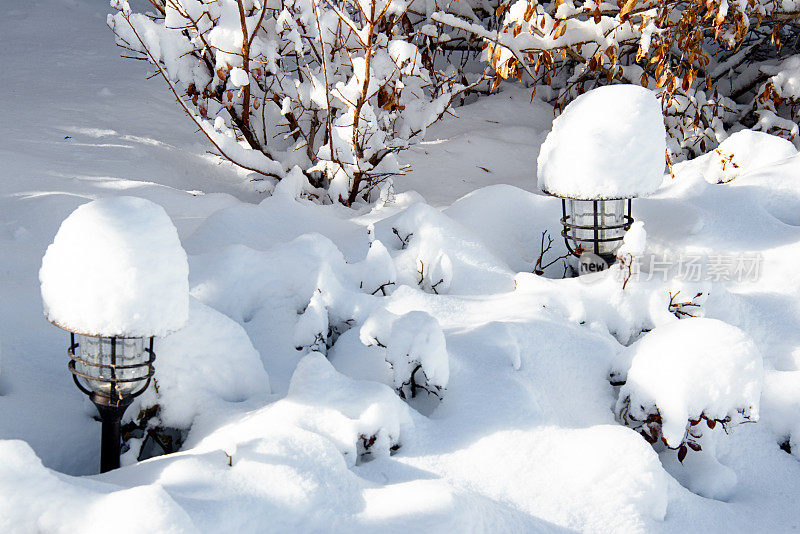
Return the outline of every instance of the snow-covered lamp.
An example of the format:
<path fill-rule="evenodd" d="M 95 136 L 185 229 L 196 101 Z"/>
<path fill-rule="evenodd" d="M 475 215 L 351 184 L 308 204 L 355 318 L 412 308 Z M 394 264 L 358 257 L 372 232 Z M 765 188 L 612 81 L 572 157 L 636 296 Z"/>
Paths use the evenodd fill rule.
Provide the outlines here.
<path fill-rule="evenodd" d="M 544 193 L 562 198 L 562 235 L 569 251 L 576 256 L 588 251 L 601 257 L 607 264 L 611 264 L 626 232 L 633 222 L 630 199 L 652 193 L 660 186 L 664 175 L 666 144 L 666 133 L 660 104 L 653 92 L 635 85 L 614 85 L 597 88 L 578 97 L 567 106 L 562 114 L 553 121 L 553 126 L 541 148 L 537 163 L 539 187 Z"/>
<path fill-rule="evenodd" d="M 92 201 L 77 208 L 62 224 L 43 259 L 40 277 L 45 316 L 55 325 L 70 332 L 69 367 L 78 388 L 89 396 L 98 409 L 102 420 L 101 473 L 119 467 L 120 441 L 120 419 L 133 399 L 147 388 L 154 371 L 154 337 L 162 337 L 185 326 L 188 316 L 188 262 L 174 226 L 162 207 L 144 199 L 129 197 L 116 197 Z"/>

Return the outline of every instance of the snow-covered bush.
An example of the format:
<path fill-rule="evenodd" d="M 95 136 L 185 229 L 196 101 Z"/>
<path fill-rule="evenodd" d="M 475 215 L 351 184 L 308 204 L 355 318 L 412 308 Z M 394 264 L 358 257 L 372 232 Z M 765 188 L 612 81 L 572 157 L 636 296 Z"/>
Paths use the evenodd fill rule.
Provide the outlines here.
<path fill-rule="evenodd" d="M 743 130 L 733 134 L 720 144 L 710 157 L 704 175 L 705 179 L 711 183 L 719 184 L 730 182 L 739 176 L 770 164 L 790 157 L 797 153 L 797 149 L 787 140 L 761 132 Z"/>
<path fill-rule="evenodd" d="M 305 234 L 289 242 L 260 251 L 236 244 L 218 252 L 192 256 L 192 294 L 198 299 L 242 323 L 255 340 L 268 331 L 271 357 L 265 360 L 271 377 L 291 372 L 294 362 L 310 353 L 335 354 L 340 343 L 346 342 L 341 352 L 355 353 L 367 348 L 369 364 L 386 370 L 386 379 L 381 381 L 395 388 L 401 396 L 431 398 L 432 404 L 444 395 L 449 372 L 444 336 L 436 319 L 421 311 L 399 316 L 386 310 L 395 294 L 395 284 L 411 278 L 416 286 L 414 261 L 404 256 L 411 253 L 416 258 L 419 244 L 416 240 L 411 248 L 403 251 L 390 228 L 399 221 L 394 217 L 374 229 L 367 226 L 368 245 L 364 241 L 364 226 L 344 225 L 336 214 L 351 211 L 337 206 L 317 206 L 307 199 L 296 200 L 273 194 L 256 207 L 217 212 L 196 234 L 202 236 L 209 228 L 243 224 L 252 228 L 281 228 Z M 411 209 L 418 215 L 409 218 L 423 243 L 438 221 L 442 231 L 456 224 L 438 211 L 420 203 Z M 337 245 L 318 231 L 360 243 L 349 263 Z M 432 245 L 447 249 L 465 242 L 461 234 L 449 241 L 438 234 L 430 236 Z M 384 242 L 396 248 L 391 252 Z M 363 337 L 366 327 L 371 335 Z M 430 394 L 421 395 L 423 389 Z"/>
<path fill-rule="evenodd" d="M 369 249 L 364 260 L 352 265 L 351 269 L 359 281 L 359 287 L 366 293 L 385 296 L 390 293 L 396 284 L 397 278 L 397 271 L 392 257 L 385 245 L 380 240 L 374 239 L 374 229 L 371 225 L 368 230 L 369 240 Z"/>
<path fill-rule="evenodd" d="M 377 295 L 385 296 L 393 284 L 396 273 L 391 256 L 380 241 L 373 241 L 364 260 L 350 264 L 326 261 L 321 265 L 317 278 L 317 286 L 304 308 L 298 312 L 299 316 L 294 328 L 294 339 L 295 347 L 298 351 L 326 353 L 336 342 L 341 334 L 358 324 L 377 303 Z M 357 288 L 353 287 L 357 281 Z"/>
<path fill-rule="evenodd" d="M 558 110 L 585 91 L 599 85 L 620 83 L 637 84 L 659 91 L 671 141 L 668 152 L 675 157 L 694 156 L 716 147 L 739 124 L 794 139 L 798 132 L 800 93 L 800 57 L 797 40 L 800 35 L 800 5 L 797 1 L 739 0 L 732 2 L 725 0 L 619 0 L 613 3 L 555 0 L 520 0 L 502 3 L 497 14 L 505 14 L 499 32 L 490 31 L 483 25 L 445 13 L 434 13 L 433 19 L 485 38 L 487 59 L 495 70 L 495 87 L 503 78 L 527 79 L 537 85 L 547 86 L 544 95 Z"/>
<path fill-rule="evenodd" d="M 418 287 L 427 293 L 436 294 L 474 293 L 488 290 L 488 285 L 513 289 L 513 276 L 497 257 L 488 251 L 482 241 L 476 238 L 461 224 L 426 203 L 416 203 L 395 217 L 380 222 L 376 227 L 376 232 L 384 244 L 392 250 L 397 273 L 398 284 Z M 484 277 L 486 270 L 490 271 L 491 282 Z"/>
<path fill-rule="evenodd" d="M 158 341 L 154 380 L 150 386 L 126 413 L 126 426 L 123 437 L 129 449 L 122 458 L 124 464 L 154 456 L 147 446 L 157 454 L 176 451 L 197 418 L 221 412 L 232 405 L 263 402 L 270 391 L 269 378 L 262 365 L 258 351 L 253 346 L 243 328 L 231 319 L 194 299 L 190 300 L 188 323 L 184 328 Z"/>
<path fill-rule="evenodd" d="M 754 342 L 741 330 L 715 319 L 694 318 L 657 327 L 628 349 L 633 355 L 625 385 L 621 388 L 616 408 L 617 415 L 622 423 L 636 430 L 649 442 L 678 450 L 678 459 L 683 461 L 689 450 L 700 451 L 707 440 L 707 434 L 719 426 L 726 430 L 742 422 L 757 420 L 763 376 L 762 357 Z"/>
<path fill-rule="evenodd" d="M 108 17 L 108 24 L 117 36 L 117 43 L 156 66 L 178 101 L 222 157 L 268 181 L 281 180 L 296 167 L 307 177 L 311 196 L 348 205 L 360 200 L 376 199 L 389 183 L 388 179 L 404 171 L 396 154 L 421 138 L 430 124 L 439 119 L 459 96 L 482 81 L 482 74 L 468 81 L 461 69 L 435 59 L 436 42 L 449 39 L 437 26 L 427 23 L 427 9 L 402 0 L 373 0 L 332 2 L 297 0 L 278 2 L 262 0 L 152 0 L 153 13 L 133 13 L 127 0 L 113 0 L 117 13 Z"/>
<path fill-rule="evenodd" d="M 404 436 L 413 426 L 408 406 L 386 386 L 375 382 L 354 380 L 337 372 L 324 356 L 318 353 L 311 353 L 301 360 L 292 376 L 288 394 L 285 399 L 274 406 L 276 411 L 295 421 L 298 426 L 325 436 L 335 443 L 350 466 L 375 457 L 388 456 L 400 447 Z"/>
<path fill-rule="evenodd" d="M 155 372 L 156 388 L 150 388 L 137 402 L 142 410 L 159 403 L 161 410 L 161 420 L 167 426 L 185 429 L 190 427 L 195 417 L 203 413 L 217 411 L 227 403 L 243 402 L 249 399 L 263 400 L 270 391 L 269 378 L 262 365 L 259 356 L 242 327 L 228 317 L 192 298 L 188 326 L 164 338 L 158 345 L 158 361 Z"/>
<path fill-rule="evenodd" d="M 423 311 L 413 311 L 399 316 L 379 307 L 366 320 L 360 330 L 360 338 L 363 345 L 380 347 L 384 352 L 384 358 L 392 367 L 394 388 L 403 399 L 416 397 L 419 390 L 440 400 L 449 380 L 449 363 L 444 334 L 435 318 Z"/>

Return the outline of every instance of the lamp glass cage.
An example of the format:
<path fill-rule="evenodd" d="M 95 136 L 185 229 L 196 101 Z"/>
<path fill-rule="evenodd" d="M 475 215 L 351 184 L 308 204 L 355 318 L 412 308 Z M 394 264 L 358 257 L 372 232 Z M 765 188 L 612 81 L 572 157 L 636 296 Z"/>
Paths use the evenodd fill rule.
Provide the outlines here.
<path fill-rule="evenodd" d="M 626 232 L 631 226 L 633 222 L 631 215 L 631 199 L 622 199 L 594 200 L 562 199 L 562 235 L 570 252 L 577 256 L 586 251 L 599 255 L 611 264 Z"/>
<path fill-rule="evenodd" d="M 96 397 L 105 398 L 112 404 L 123 402 L 136 396 L 145 390 L 153 373 L 153 362 L 155 358 L 152 348 L 153 338 L 136 337 L 107 337 L 71 334 L 70 357 L 70 367 L 78 387 L 88 394 L 92 394 Z"/>

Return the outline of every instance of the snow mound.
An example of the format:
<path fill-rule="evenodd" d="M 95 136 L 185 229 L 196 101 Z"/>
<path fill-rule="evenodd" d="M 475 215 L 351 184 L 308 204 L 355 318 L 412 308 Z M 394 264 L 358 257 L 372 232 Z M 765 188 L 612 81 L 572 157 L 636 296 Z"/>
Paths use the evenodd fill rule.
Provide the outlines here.
<path fill-rule="evenodd" d="M 544 195 L 531 193 L 510 185 L 494 185 L 476 190 L 463 197 L 444 210 L 444 214 L 467 228 L 476 236 L 480 237 L 483 244 L 515 272 L 531 272 L 567 252 L 562 239 L 557 238 L 561 229 L 557 222 L 561 216 L 560 205 Z M 551 250 L 543 255 L 541 265 L 536 264 L 542 250 L 543 236 L 545 232 L 554 239 Z M 545 270 L 560 278 L 563 272 L 563 263 L 558 261 Z"/>
<path fill-rule="evenodd" d="M 662 434 L 670 447 L 676 448 L 683 442 L 688 422 L 700 420 L 702 414 L 708 419 L 724 420 L 729 417 L 734 424 L 744 418 L 757 419 L 763 376 L 762 356 L 752 339 L 741 330 L 716 319 L 693 318 L 658 327 L 632 346 L 633 356 L 626 383 L 622 388 L 617 405 L 618 413 L 625 398 L 630 398 L 630 410 L 638 420 L 645 420 L 647 408 L 655 405 L 662 418 Z"/>
<path fill-rule="evenodd" d="M 641 221 L 637 221 L 632 224 L 630 229 L 626 233 L 623 238 L 623 245 L 617 250 L 617 257 L 621 258 L 628 254 L 634 257 L 642 256 L 646 248 L 646 231 L 644 228 L 644 223 Z"/>
<path fill-rule="evenodd" d="M 698 442 L 702 447 L 702 452 L 689 454 L 682 460 L 671 450 L 667 450 L 660 453 L 659 457 L 665 470 L 683 486 L 698 495 L 711 499 L 726 501 L 731 498 L 735 491 L 738 483 L 738 477 L 735 471 L 730 467 L 721 463 L 716 456 L 717 442 L 721 435 L 722 430 L 717 429 L 709 432 L 704 432 Z"/>
<path fill-rule="evenodd" d="M 650 194 L 661 185 L 665 166 L 666 132 L 660 105 L 653 92 L 635 85 L 612 85 L 598 88 L 581 95 L 568 105 L 562 114 L 553 121 L 553 126 L 541 148 L 537 161 L 539 186 L 542 191 L 558 196 L 582 199 L 606 199 L 635 197 Z"/>
<path fill-rule="evenodd" d="M 162 487 L 154 484 L 125 488 L 85 478 L 75 478 L 57 474 L 44 467 L 41 461 L 26 442 L 15 440 L 0 440 L 0 492 L 4 496 L 0 501 L 0 532 L 37 532 L 60 533 L 82 532 L 90 534 L 105 532 L 113 525 L 113 531 L 120 533 L 157 532 L 174 534 L 198 532 L 186 511 L 179 506 Z M 136 511 L 147 510 L 143 514 Z"/>
<path fill-rule="evenodd" d="M 401 445 L 403 437 L 414 427 L 408 406 L 387 386 L 373 382 L 353 380 L 337 372 L 321 353 L 310 353 L 299 362 L 291 380 L 288 396 L 273 407 L 277 412 L 285 411 L 288 419 L 293 419 L 298 426 L 326 437 L 332 441 L 343 455 L 349 466 L 366 457 L 387 457 Z"/>
<path fill-rule="evenodd" d="M 360 262 L 352 264 L 351 269 L 359 281 L 359 287 L 365 292 L 371 294 L 380 294 L 385 295 L 391 292 L 396 283 L 397 277 L 397 271 L 395 267 L 394 262 L 386 246 L 379 240 L 375 240 L 370 243 L 370 247 L 364 260 Z"/>
<path fill-rule="evenodd" d="M 243 402 L 252 399 L 264 402 L 270 391 L 268 376 L 260 360 L 260 356 L 242 327 L 228 317 L 196 300 L 191 299 L 187 326 L 159 341 L 156 347 L 157 359 L 155 366 L 155 378 L 158 385 L 157 391 L 152 385 L 140 399 L 140 408 L 147 408 L 156 404 L 161 407 L 160 416 L 162 424 L 168 427 L 188 429 L 199 414 L 216 411 L 222 411 L 227 403 Z M 131 417 L 136 415 L 136 410 L 128 410 L 127 415 Z"/>
<path fill-rule="evenodd" d="M 762 132 L 743 130 L 732 135 L 722 142 L 717 149 L 710 153 L 708 160 L 708 165 L 704 172 L 705 180 L 711 183 L 726 183 L 745 173 L 759 169 L 797 154 L 797 150 L 791 142 L 783 138 Z"/>
<path fill-rule="evenodd" d="M 800 370 L 793 371 L 765 371 L 762 401 L 762 414 L 761 421 L 769 426 L 776 435 L 779 443 L 788 443 L 789 449 L 796 456 L 800 457 Z"/>
<path fill-rule="evenodd" d="M 514 289 L 513 274 L 506 264 L 484 245 L 481 239 L 473 235 L 467 228 L 432 206 L 419 202 L 395 216 L 380 220 L 375 226 L 376 237 L 392 252 L 397 274 L 397 285 L 417 286 L 429 293 L 440 294 L 472 294 L 510 291 Z"/>
<path fill-rule="evenodd" d="M 403 394 L 405 386 L 412 387 L 411 396 L 415 396 L 415 388 L 420 377 L 415 377 L 416 370 L 421 370 L 426 380 L 420 387 L 434 393 L 447 386 L 449 379 L 449 362 L 444 335 L 436 319 L 424 311 L 414 311 L 398 316 L 383 308 L 377 308 L 364 323 L 360 330 L 360 339 L 365 346 L 376 345 L 385 350 L 385 360 L 392 366 L 394 387 Z"/>
<path fill-rule="evenodd" d="M 80 206 L 63 221 L 52 243 L 46 251 L 39 274 L 45 315 L 50 321 L 67 330 L 93 335 L 140 337 L 166 335 L 183 327 L 188 318 L 188 262 L 179 240 L 177 230 L 162 207 L 147 200 L 133 197 L 116 197 L 96 200 Z"/>

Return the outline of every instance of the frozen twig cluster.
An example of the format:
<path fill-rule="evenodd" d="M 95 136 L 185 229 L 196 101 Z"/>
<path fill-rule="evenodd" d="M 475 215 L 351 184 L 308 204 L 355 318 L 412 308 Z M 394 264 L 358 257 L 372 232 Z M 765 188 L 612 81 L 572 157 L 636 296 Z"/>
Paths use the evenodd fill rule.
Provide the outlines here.
<path fill-rule="evenodd" d="M 655 404 L 647 406 L 632 407 L 632 401 L 630 396 L 625 396 L 618 405 L 618 411 L 617 415 L 621 423 L 631 428 L 644 437 L 647 442 L 653 445 L 660 445 L 673 450 L 677 450 L 678 461 L 683 462 L 689 450 L 700 452 L 702 448 L 702 439 L 705 433 L 704 426 L 713 431 L 719 423 L 727 435 L 730 426 L 747 422 L 754 422 L 749 413 L 743 408 L 738 409 L 736 413 L 737 417 L 735 421 L 730 415 L 720 418 L 709 417 L 705 413 L 701 413 L 697 419 L 688 419 L 683 437 L 678 444 L 671 444 L 662 433 L 663 420 L 660 411 Z M 701 425 L 702 421 L 706 425 Z"/>
<path fill-rule="evenodd" d="M 704 295 L 701 291 L 697 294 L 689 300 L 680 301 L 676 299 L 680 293 L 678 290 L 675 294 L 669 293 L 670 298 L 668 305 L 668 310 L 679 319 L 690 317 L 698 317 L 697 313 L 702 304 L 697 300 Z"/>
<path fill-rule="evenodd" d="M 550 260 L 545 263 L 544 257 L 552 248 L 553 240 L 548 231 L 546 230 L 542 232 L 540 251 L 539 257 L 537 259 L 534 266 L 533 272 L 538 275 L 543 275 L 546 269 L 560 261 L 564 262 L 564 277 L 566 276 L 567 268 L 567 260 L 571 254 L 567 252 Z M 546 239 L 548 243 L 544 243 Z"/>

